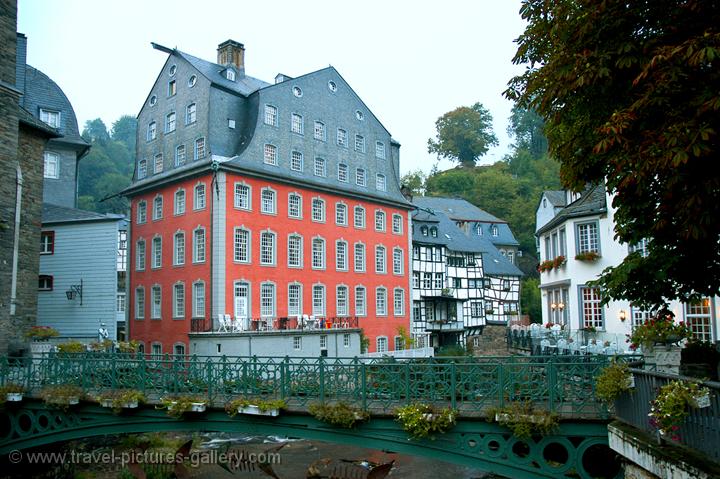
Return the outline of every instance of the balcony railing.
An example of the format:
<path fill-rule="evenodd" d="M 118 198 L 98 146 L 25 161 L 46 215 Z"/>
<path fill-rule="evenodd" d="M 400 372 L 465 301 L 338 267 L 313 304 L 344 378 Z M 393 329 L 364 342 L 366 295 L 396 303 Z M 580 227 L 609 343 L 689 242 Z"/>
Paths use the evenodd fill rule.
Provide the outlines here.
<path fill-rule="evenodd" d="M 716 462 L 720 462 L 720 382 L 703 382 L 703 385 L 710 389 L 710 406 L 703 408 L 690 408 L 689 414 L 683 422 L 677 434 L 679 438 L 678 442 L 668 441 L 669 444 L 677 444 L 691 448 L 704 454 Z M 630 368 L 634 378 L 635 388 L 630 392 L 622 394 L 615 403 L 615 413 L 618 419 L 636 428 L 654 435 L 659 435 L 656 428 L 651 425 L 649 415 L 652 401 L 657 397 L 660 388 L 674 379 L 684 379 L 696 381 L 696 379 Z"/>
<path fill-rule="evenodd" d="M 191 333 L 254 333 L 286 331 L 319 331 L 329 329 L 347 329 L 359 327 L 359 320 L 357 316 L 330 317 L 318 317 L 310 316 L 243 318 L 233 318 L 228 315 L 220 315 L 213 321 L 206 318 L 196 318 L 191 321 Z"/>
<path fill-rule="evenodd" d="M 595 354 L 616 355 L 620 354 L 635 355 L 635 351 L 630 350 L 624 334 L 615 334 L 599 331 L 595 332 L 579 331 L 552 330 L 538 325 L 538 328 L 520 328 L 512 327 L 507 329 L 507 343 L 509 348 L 524 350 L 534 354 L 567 354 L 576 355 Z"/>

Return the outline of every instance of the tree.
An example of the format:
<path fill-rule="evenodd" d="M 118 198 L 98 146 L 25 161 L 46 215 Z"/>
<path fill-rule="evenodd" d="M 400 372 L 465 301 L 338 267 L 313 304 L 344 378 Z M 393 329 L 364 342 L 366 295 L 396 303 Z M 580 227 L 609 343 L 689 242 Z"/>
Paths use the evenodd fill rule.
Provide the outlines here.
<path fill-rule="evenodd" d="M 85 127 L 82 133 L 82 137 L 87 141 L 91 143 L 95 143 L 104 144 L 110 140 L 110 137 L 105 124 L 100 118 L 86 121 Z"/>
<path fill-rule="evenodd" d="M 112 124 L 112 139 L 125 144 L 130 152 L 133 152 L 133 157 L 134 155 L 136 140 L 137 120 L 135 117 L 128 115 L 124 115 Z"/>
<path fill-rule="evenodd" d="M 604 299 L 627 299 L 644 308 L 661 307 L 671 299 L 692 300 L 701 295 L 716 295 L 720 288 L 720 179 L 717 166 L 720 152 L 720 6 L 716 0 L 648 0 L 631 2 L 616 0 L 555 0 L 525 0 L 520 13 L 529 24 L 518 40 L 519 46 L 513 62 L 527 65 L 525 73 L 512 79 L 505 94 L 525 108 L 533 108 L 544 118 L 551 154 L 561 162 L 561 182 L 578 192 L 588 183 L 604 184 L 614 196 L 616 238 L 631 245 L 645 238 L 650 239 L 647 257 L 631 254 L 619 266 L 605 270 L 597 284 L 604 289 Z"/>
<path fill-rule="evenodd" d="M 469 167 L 474 166 L 477 160 L 488 151 L 489 147 L 497 145 L 498 141 L 492 130 L 492 117 L 488 110 L 484 108 L 482 104 L 477 103 L 470 107 L 460 107 L 445 114 L 436 121 L 436 127 L 437 133 L 436 140 L 428 139 L 428 153 L 435 153 L 439 156 L 460 162 L 462 166 Z"/>
<path fill-rule="evenodd" d="M 422 170 L 419 169 L 408 173 L 402 176 L 401 181 L 401 185 L 407 187 L 411 192 L 415 196 L 422 196 L 425 192 L 425 185 L 427 177 Z"/>
<path fill-rule="evenodd" d="M 544 133 L 544 120 L 534 110 L 530 109 L 522 108 L 517 105 L 513 107 L 510 119 L 510 124 L 507 129 L 507 133 L 511 136 L 515 138 L 515 145 L 516 150 L 526 150 L 534 158 L 539 158 L 543 156 L 547 153 L 548 147 L 547 139 Z"/>

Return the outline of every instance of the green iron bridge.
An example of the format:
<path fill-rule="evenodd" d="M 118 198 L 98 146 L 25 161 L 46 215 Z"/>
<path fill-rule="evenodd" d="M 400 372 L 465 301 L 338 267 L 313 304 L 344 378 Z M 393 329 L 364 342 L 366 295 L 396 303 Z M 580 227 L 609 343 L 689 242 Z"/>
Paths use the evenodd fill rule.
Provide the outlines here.
<path fill-rule="evenodd" d="M 514 478 L 565 477 L 612 477 L 620 471 L 602 472 L 607 465 L 607 410 L 594 396 L 594 378 L 609 360 L 603 357 L 523 357 L 433 358 L 409 360 L 342 358 L 181 357 L 99 353 L 57 354 L 22 360 L 0 358 L 0 384 L 21 384 L 26 392 L 23 402 L 6 404 L 0 410 L 0 455 L 57 442 L 103 435 L 161 431 L 212 431 L 284 436 L 358 445 L 449 461 Z M 488 410 L 506 405 L 513 401 L 525 401 L 558 414 L 562 422 L 552 435 L 517 438 L 506 428 L 485 419 Z M 458 415 L 456 427 L 431 439 L 411 440 L 392 415 L 397 407 L 416 402 L 457 409 Z M 351 429 L 338 428 L 317 420 L 307 413 L 309 404 L 342 401 L 369 411 L 371 419 Z M 225 404 L 237 398 L 283 399 L 288 407 L 279 417 L 237 415 L 232 418 L 224 411 Z M 72 385 L 81 388 L 85 395 L 79 405 L 63 408 L 51 407 L 39 399 L 41 389 L 51 385 Z M 164 398 L 184 395 L 202 398 L 209 407 L 205 413 L 189 413 L 176 420 L 155 407 Z M 118 413 L 99 405 L 93 398 L 118 390 L 138 390 L 147 398 L 146 405 Z"/>

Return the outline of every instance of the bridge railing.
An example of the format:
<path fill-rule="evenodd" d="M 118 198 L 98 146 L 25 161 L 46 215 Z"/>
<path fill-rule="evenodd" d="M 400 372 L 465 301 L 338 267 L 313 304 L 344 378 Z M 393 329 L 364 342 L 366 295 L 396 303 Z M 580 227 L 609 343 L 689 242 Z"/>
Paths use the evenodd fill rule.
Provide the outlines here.
<path fill-rule="evenodd" d="M 605 357 L 490 357 L 428 358 L 400 361 L 389 358 L 305 358 L 166 356 L 100 353 L 74 354 L 53 353 L 34 359 L 14 362 L 0 357 L 0 383 L 16 382 L 25 385 L 31 396 L 49 384 L 71 384 L 79 386 L 92 397 L 110 389 L 136 389 L 142 391 L 152 403 L 167 395 L 184 394 L 200 396 L 218 407 L 239 396 L 285 399 L 290 408 L 305 409 L 311 402 L 344 400 L 377 413 L 391 413 L 398 406 L 418 401 L 457 408 L 463 415 L 478 416 L 491 407 L 504 405 L 511 401 L 530 401 L 565 417 L 584 418 L 607 418 L 606 408 L 594 398 L 595 377 L 608 362 Z"/>
<path fill-rule="evenodd" d="M 692 381 L 697 381 L 697 379 L 651 371 L 631 368 L 635 383 L 634 389 L 630 392 L 622 394 L 615 403 L 615 416 L 622 421 L 630 425 L 653 435 L 659 434 L 655 426 L 651 424 L 649 415 L 652 401 L 657 397 L 660 388 L 672 380 L 681 379 Z M 703 453 L 715 461 L 720 463 L 720 383 L 707 381 L 702 384 L 710 389 L 710 406 L 703 408 L 690 408 L 689 414 L 684 421 L 677 432 L 678 444 L 689 447 Z"/>

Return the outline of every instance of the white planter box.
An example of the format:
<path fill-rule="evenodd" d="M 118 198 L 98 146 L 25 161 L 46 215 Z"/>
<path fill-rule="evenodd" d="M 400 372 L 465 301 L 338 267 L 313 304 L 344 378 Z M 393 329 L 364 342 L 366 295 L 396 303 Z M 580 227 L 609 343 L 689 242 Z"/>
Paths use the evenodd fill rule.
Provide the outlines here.
<path fill-rule="evenodd" d="M 628 381 L 628 387 L 631 388 L 635 388 L 635 378 L 633 374 L 630 374 Z"/>
<path fill-rule="evenodd" d="M 121 404 L 120 407 L 127 409 L 133 409 L 138 407 L 138 402 L 136 401 L 129 401 L 131 402 L 126 402 Z M 113 407 L 113 401 L 110 399 L 103 399 L 101 402 L 102 407 L 111 408 Z"/>
<path fill-rule="evenodd" d="M 9 402 L 18 402 L 22 401 L 23 397 L 23 393 L 6 393 L 6 401 Z"/>
<path fill-rule="evenodd" d="M 30 350 L 33 357 L 39 357 L 44 354 L 48 353 L 53 350 L 53 346 L 50 342 L 46 341 L 32 341 L 30 344 Z"/>
<path fill-rule="evenodd" d="M 206 409 L 206 403 L 192 403 L 190 411 L 193 412 L 204 412 Z"/>
<path fill-rule="evenodd" d="M 254 405 L 249 405 L 247 406 L 238 408 L 238 412 L 242 414 L 272 416 L 274 417 L 279 415 L 279 409 L 274 408 L 263 411 L 261 411 L 259 407 Z"/>
<path fill-rule="evenodd" d="M 710 397 L 709 393 L 699 396 L 695 397 L 694 400 L 695 404 L 694 404 L 696 408 L 705 408 L 710 406 Z"/>

